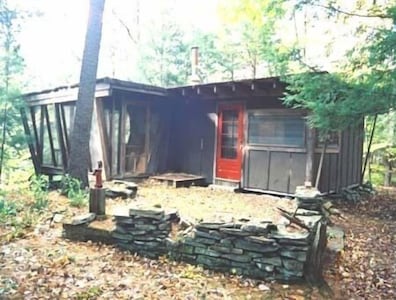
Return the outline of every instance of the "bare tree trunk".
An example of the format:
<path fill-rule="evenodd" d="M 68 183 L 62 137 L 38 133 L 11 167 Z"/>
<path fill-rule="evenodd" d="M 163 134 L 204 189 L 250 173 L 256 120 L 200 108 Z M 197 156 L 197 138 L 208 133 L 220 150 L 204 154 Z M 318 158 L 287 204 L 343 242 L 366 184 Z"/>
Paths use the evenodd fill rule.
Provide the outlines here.
<path fill-rule="evenodd" d="M 84 49 L 80 78 L 80 83 L 73 128 L 71 136 L 71 144 L 69 166 L 68 170 L 70 175 L 75 178 L 80 179 L 83 186 L 88 186 L 88 170 L 90 162 L 90 151 L 89 146 L 91 127 L 95 93 L 97 70 L 102 30 L 102 20 L 105 0 L 90 0 L 90 9 Z"/>

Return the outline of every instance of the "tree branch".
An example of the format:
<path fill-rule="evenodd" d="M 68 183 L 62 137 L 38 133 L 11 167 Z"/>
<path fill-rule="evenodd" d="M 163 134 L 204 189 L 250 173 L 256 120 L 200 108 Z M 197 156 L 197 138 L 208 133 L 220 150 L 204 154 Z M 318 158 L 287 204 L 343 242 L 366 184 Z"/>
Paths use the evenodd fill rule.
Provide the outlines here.
<path fill-rule="evenodd" d="M 331 5 L 327 5 L 321 4 L 312 3 L 311 5 L 323 8 L 331 11 L 350 16 L 357 17 L 370 18 L 374 18 L 391 19 L 392 17 L 391 15 L 383 14 L 366 14 L 356 13 L 348 11 L 335 7 Z"/>
<path fill-rule="evenodd" d="M 114 15 L 122 26 L 123 26 L 127 33 L 129 37 L 132 41 L 132 43 L 133 41 L 136 45 L 138 42 L 134 37 L 130 29 L 124 21 L 118 16 L 114 10 L 112 10 L 113 15 Z"/>

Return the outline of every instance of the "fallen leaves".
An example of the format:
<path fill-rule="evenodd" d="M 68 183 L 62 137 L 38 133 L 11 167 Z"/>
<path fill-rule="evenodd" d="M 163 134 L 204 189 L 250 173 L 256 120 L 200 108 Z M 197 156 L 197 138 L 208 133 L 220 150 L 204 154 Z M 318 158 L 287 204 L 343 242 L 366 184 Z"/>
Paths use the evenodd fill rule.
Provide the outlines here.
<path fill-rule="evenodd" d="M 243 299 L 358 299 L 363 298 L 396 299 L 396 273 L 396 224 L 396 207 L 395 194 L 384 194 L 356 205 L 338 206 L 346 220 L 335 218 L 335 222 L 346 231 L 345 249 L 329 261 L 325 267 L 325 275 L 327 282 L 334 293 L 334 297 L 325 294 L 321 288 L 314 288 L 304 285 L 284 285 L 245 278 L 210 271 L 183 263 L 178 263 L 163 257 L 157 260 L 152 260 L 118 250 L 110 246 L 90 243 L 75 243 L 62 239 L 60 225 L 56 223 L 40 231 L 29 233 L 24 238 L 0 245 L 0 298 L 49 299 Z M 279 199 L 256 195 L 237 194 L 201 188 L 173 189 L 160 186 L 152 188 L 144 186 L 139 192 L 144 198 L 133 200 L 134 204 L 143 201 L 154 204 L 159 203 L 164 207 L 180 207 L 181 215 L 190 219 L 201 218 L 214 213 L 231 216 L 248 217 L 277 218 L 276 207 L 280 206 L 291 211 L 294 204 L 291 200 Z M 56 210 L 66 210 L 64 215 L 73 215 L 82 211 L 67 207 L 68 203 L 57 196 Z M 111 200 L 108 204 L 110 212 L 113 205 L 117 204 L 117 200 Z"/>

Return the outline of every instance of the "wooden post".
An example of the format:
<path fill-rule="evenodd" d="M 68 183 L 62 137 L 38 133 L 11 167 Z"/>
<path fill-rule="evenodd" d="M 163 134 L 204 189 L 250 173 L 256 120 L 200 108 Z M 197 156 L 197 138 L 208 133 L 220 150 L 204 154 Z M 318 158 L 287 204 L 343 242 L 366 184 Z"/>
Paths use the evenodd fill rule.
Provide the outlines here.
<path fill-rule="evenodd" d="M 105 189 L 101 188 L 91 188 L 90 190 L 89 205 L 89 211 L 90 213 L 94 213 L 97 215 L 104 215 L 106 214 L 105 207 Z"/>
<path fill-rule="evenodd" d="M 305 177 L 305 181 L 304 185 L 307 187 L 312 187 L 313 179 L 313 167 L 315 144 L 315 133 L 313 128 L 308 127 L 307 134 L 307 155 L 306 166 Z"/>
<path fill-rule="evenodd" d="M 323 163 L 326 152 L 327 144 L 327 140 L 325 140 L 323 144 L 323 146 L 322 151 L 318 168 L 316 176 L 315 188 L 317 189 L 319 188 L 319 184 L 322 171 Z"/>

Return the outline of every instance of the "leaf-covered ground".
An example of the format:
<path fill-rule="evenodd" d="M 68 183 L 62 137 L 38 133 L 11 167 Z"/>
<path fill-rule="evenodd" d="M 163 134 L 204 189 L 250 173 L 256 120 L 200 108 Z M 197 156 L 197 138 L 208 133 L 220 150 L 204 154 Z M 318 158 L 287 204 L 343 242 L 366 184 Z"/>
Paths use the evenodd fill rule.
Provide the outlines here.
<path fill-rule="evenodd" d="M 325 267 L 325 278 L 333 294 L 329 294 L 328 290 L 304 285 L 283 284 L 252 280 L 209 271 L 183 263 L 175 263 L 166 259 L 152 260 L 119 251 L 113 247 L 89 243 L 70 242 L 61 238 L 61 224 L 52 224 L 51 228 L 45 221 L 49 213 L 43 215 L 41 226 L 37 227 L 22 238 L 8 242 L 3 240 L 0 246 L 0 298 L 13 299 L 270 299 L 395 299 L 396 275 L 396 224 L 396 194 L 383 191 L 380 195 L 356 205 L 339 205 L 345 219 L 333 218 L 334 222 L 346 231 L 346 248 L 340 255 L 328 254 Z M 292 200 L 249 194 L 238 194 L 201 188 L 179 189 L 166 188 L 162 186 L 142 186 L 139 191 L 140 198 L 136 202 L 144 201 L 157 206 L 178 208 L 182 216 L 199 219 L 218 214 L 240 217 L 279 218 L 276 212 L 278 206 L 291 210 L 295 205 Z M 66 200 L 54 193 L 49 211 L 67 210 L 64 214 L 72 215 L 88 209 L 76 210 L 69 207 Z M 109 212 L 115 204 L 123 203 L 123 200 L 110 200 L 108 204 Z"/>

